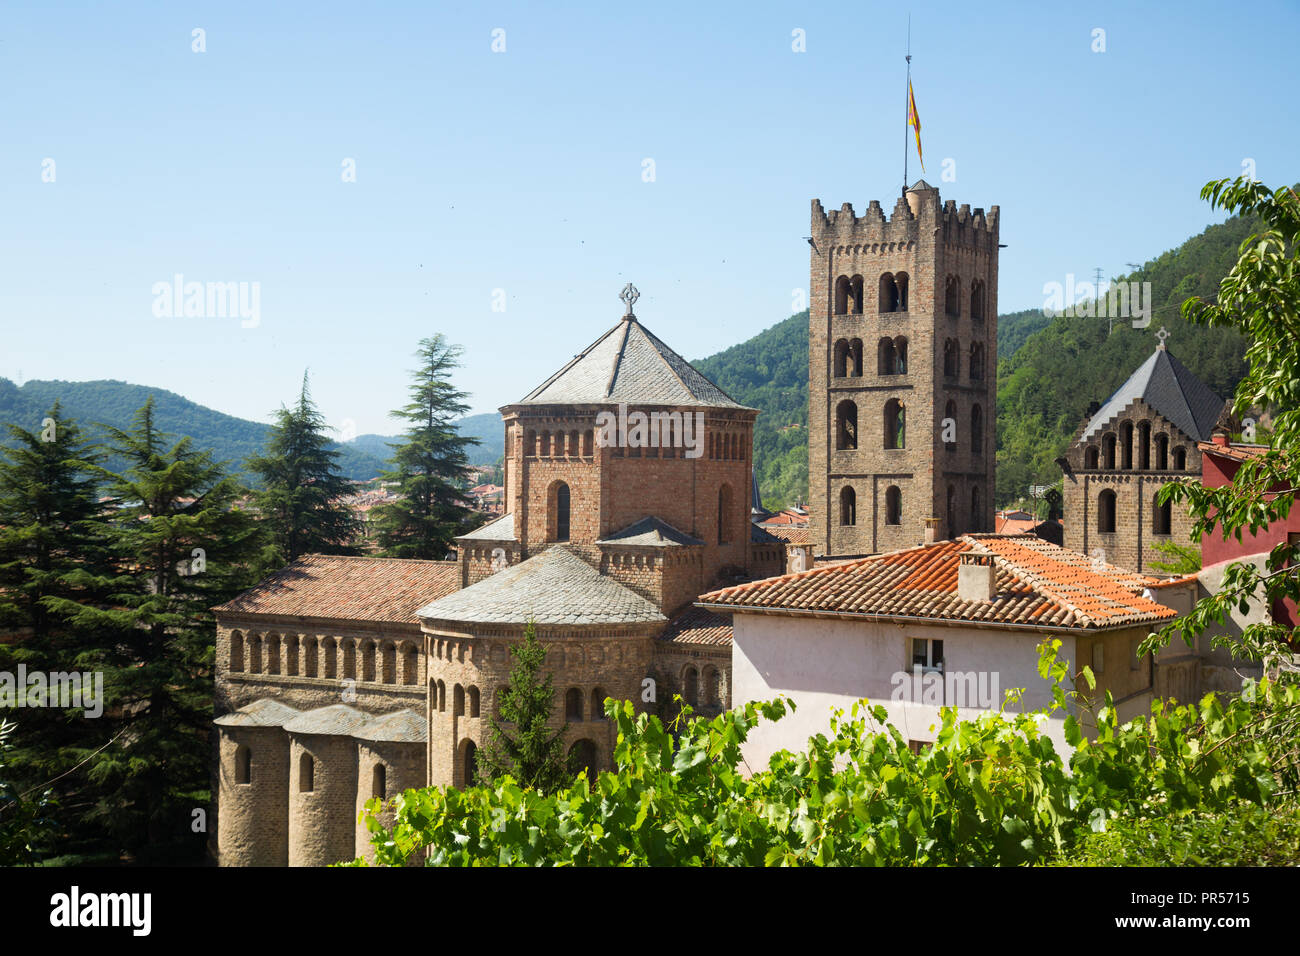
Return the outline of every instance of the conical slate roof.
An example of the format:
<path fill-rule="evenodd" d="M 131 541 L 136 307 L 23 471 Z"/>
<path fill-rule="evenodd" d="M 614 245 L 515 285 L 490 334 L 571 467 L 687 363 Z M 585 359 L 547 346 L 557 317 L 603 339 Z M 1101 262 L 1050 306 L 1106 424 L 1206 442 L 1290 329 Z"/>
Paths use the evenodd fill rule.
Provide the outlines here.
<path fill-rule="evenodd" d="M 634 315 L 628 315 L 550 378 L 523 398 L 519 404 L 599 404 L 620 403 L 652 405 L 744 408 L 639 323 Z"/>
<path fill-rule="evenodd" d="M 1089 440 L 1110 420 L 1119 414 L 1135 400 L 1142 399 L 1190 438 L 1199 441 L 1207 441 L 1225 403 L 1165 348 L 1158 348 L 1103 405 L 1091 419 L 1079 441 Z"/>
<path fill-rule="evenodd" d="M 654 605 L 618 582 L 601 574 L 562 545 L 554 545 L 547 550 L 423 607 L 417 613 L 421 619 L 466 623 L 525 624 L 531 619 L 543 625 L 625 624 L 667 621 Z"/>

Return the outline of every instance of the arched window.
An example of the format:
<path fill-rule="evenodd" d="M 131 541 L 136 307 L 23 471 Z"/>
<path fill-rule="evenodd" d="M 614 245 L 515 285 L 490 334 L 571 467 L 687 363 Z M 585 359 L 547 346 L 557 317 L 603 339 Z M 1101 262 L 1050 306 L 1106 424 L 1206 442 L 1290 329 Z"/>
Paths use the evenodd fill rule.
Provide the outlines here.
<path fill-rule="evenodd" d="M 1099 466 L 1099 449 L 1094 445 L 1089 445 L 1085 451 L 1085 469 L 1096 470 Z"/>
<path fill-rule="evenodd" d="M 251 751 L 249 747 L 241 744 L 236 747 L 234 760 L 235 764 L 234 773 L 236 784 L 251 784 Z"/>
<path fill-rule="evenodd" d="M 971 490 L 970 526 L 972 531 L 979 532 L 983 531 L 982 508 L 982 502 L 980 488 L 974 485 Z"/>
<path fill-rule="evenodd" d="M 1150 469 L 1150 449 L 1151 425 L 1149 421 L 1143 420 L 1138 427 L 1139 468 L 1145 471 Z"/>
<path fill-rule="evenodd" d="M 575 776 L 585 772 L 589 781 L 594 783 L 597 775 L 596 758 L 596 744 L 586 737 L 575 742 L 568 751 L 568 759 L 570 772 Z"/>
<path fill-rule="evenodd" d="M 566 719 L 580 721 L 583 719 L 583 696 L 581 691 L 576 688 L 570 688 L 566 694 Z"/>
<path fill-rule="evenodd" d="M 707 707 L 721 707 L 721 679 L 719 670 L 711 665 L 703 670 L 704 692 L 704 702 Z"/>
<path fill-rule="evenodd" d="M 854 489 L 848 485 L 841 489 L 840 496 L 840 525 L 845 526 L 852 526 L 856 524 L 856 494 Z"/>
<path fill-rule="evenodd" d="M 734 538 L 734 498 L 729 485 L 724 484 L 719 488 L 718 501 L 718 544 L 722 545 L 731 543 Z"/>
<path fill-rule="evenodd" d="M 299 764 L 299 792 L 312 792 L 314 789 L 314 761 L 311 755 L 305 752 L 300 755 Z"/>
<path fill-rule="evenodd" d="M 886 402 L 884 410 L 884 448 L 889 449 L 902 449 L 906 447 L 906 435 L 905 406 L 897 399 L 891 399 Z"/>
<path fill-rule="evenodd" d="M 698 706 L 698 672 L 694 666 L 688 666 L 685 670 L 683 676 L 683 697 L 686 703 L 693 707 Z"/>
<path fill-rule="evenodd" d="M 588 458 L 593 457 L 594 449 L 594 430 L 589 429 L 584 433 L 583 442 L 583 456 Z"/>
<path fill-rule="evenodd" d="M 592 692 L 590 713 L 593 720 L 605 719 L 604 704 L 608 695 L 601 687 L 597 687 Z"/>
<path fill-rule="evenodd" d="M 1152 498 L 1153 528 L 1153 533 L 1157 535 L 1171 535 L 1172 513 L 1171 502 L 1167 502 L 1162 505 L 1158 501 L 1158 493 Z"/>
<path fill-rule="evenodd" d="M 393 684 L 397 682 L 397 647 L 392 641 L 386 641 L 380 655 L 381 667 L 380 678 L 384 683 Z"/>
<path fill-rule="evenodd" d="M 836 450 L 855 450 L 857 446 L 857 406 L 852 400 L 843 400 L 838 405 L 836 411 Z"/>
<path fill-rule="evenodd" d="M 947 276 L 945 291 L 945 313 L 951 317 L 958 317 L 960 313 L 960 279 L 954 275 Z"/>
<path fill-rule="evenodd" d="M 372 640 L 365 640 L 362 645 L 362 665 L 361 680 L 374 682 L 376 678 L 376 643 Z"/>
<path fill-rule="evenodd" d="M 336 640 L 331 637 L 323 637 L 321 645 L 321 653 L 324 659 L 324 677 L 328 679 L 334 679 L 337 675 L 337 655 L 336 651 L 337 647 Z"/>
<path fill-rule="evenodd" d="M 836 342 L 834 347 L 833 370 L 833 376 L 837 378 L 847 377 L 848 373 L 849 345 L 847 340 L 841 339 Z"/>
<path fill-rule="evenodd" d="M 909 278 L 907 273 L 900 272 L 896 274 L 895 281 L 898 291 L 898 300 L 899 304 L 896 311 L 903 312 L 908 312 L 908 294 Z"/>
<path fill-rule="evenodd" d="M 973 342 L 970 347 L 969 362 L 969 375 L 971 380 L 978 381 L 984 379 L 985 363 L 985 353 L 983 343 L 977 342 Z"/>
<path fill-rule="evenodd" d="M 256 674 L 263 672 L 262 659 L 262 636 L 253 634 L 248 637 L 249 663 L 249 672 Z"/>
<path fill-rule="evenodd" d="M 896 370 L 899 375 L 907 374 L 908 358 L 908 342 L 906 336 L 899 336 L 894 341 Z"/>
<path fill-rule="evenodd" d="M 464 716 L 466 712 L 465 707 L 465 692 L 462 685 L 456 684 L 453 689 L 453 716 Z"/>
<path fill-rule="evenodd" d="M 535 432 L 531 429 L 524 430 L 523 449 L 524 456 L 535 457 L 537 453 L 537 438 Z"/>
<path fill-rule="evenodd" d="M 480 692 L 477 687 L 472 685 L 467 689 L 468 717 L 473 718 L 480 718 Z"/>
<path fill-rule="evenodd" d="M 947 487 L 946 508 L 946 513 L 948 528 L 948 539 L 956 539 L 958 532 L 957 497 L 955 488 L 952 484 Z"/>
<path fill-rule="evenodd" d="M 960 349 L 959 342 L 955 339 L 946 339 L 944 345 L 944 360 L 943 373 L 945 377 L 958 378 L 960 366 Z"/>
<path fill-rule="evenodd" d="M 977 279 L 972 281 L 971 292 L 971 297 L 970 314 L 973 321 L 982 321 L 985 316 L 985 286 L 983 281 Z"/>
<path fill-rule="evenodd" d="M 442 679 L 437 682 L 437 698 L 436 702 L 437 710 L 441 712 L 445 712 L 446 706 L 446 686 Z"/>
<path fill-rule="evenodd" d="M 886 489 L 885 502 L 885 524 L 890 525 L 901 525 L 901 490 L 896 486 L 891 486 Z"/>
<path fill-rule="evenodd" d="M 850 295 L 852 302 L 852 314 L 862 314 L 864 302 L 864 281 L 862 275 L 854 275 L 850 280 Z"/>
<path fill-rule="evenodd" d="M 971 451 L 977 454 L 982 454 L 984 447 L 984 443 L 982 410 L 980 404 L 974 404 L 971 410 Z"/>
<path fill-rule="evenodd" d="M 1116 448 L 1117 440 L 1115 434 L 1109 432 L 1103 435 L 1102 442 L 1104 465 L 1105 470 L 1114 470 L 1116 467 Z"/>
<path fill-rule="evenodd" d="M 464 751 L 463 761 L 464 787 L 474 786 L 477 781 L 478 774 L 477 761 L 477 745 L 472 741 L 466 741 Z"/>
<path fill-rule="evenodd" d="M 1185 447 L 1179 446 L 1173 450 L 1173 470 L 1178 471 L 1182 471 L 1186 470 L 1186 459 L 1187 453 Z"/>
<path fill-rule="evenodd" d="M 559 481 L 552 485 L 550 491 L 550 509 L 553 519 L 551 525 L 552 535 L 551 541 L 568 541 L 570 537 L 570 489 L 566 483 Z"/>
<path fill-rule="evenodd" d="M 1155 442 L 1156 456 L 1155 469 L 1161 471 L 1168 470 L 1168 451 L 1169 437 L 1166 433 L 1161 433 L 1156 436 Z"/>
<path fill-rule="evenodd" d="M 1132 421 L 1126 421 L 1121 425 L 1122 445 L 1122 460 L 1124 470 L 1130 470 L 1133 468 L 1133 457 L 1134 427 Z"/>
<path fill-rule="evenodd" d="M 383 800 L 387 798 L 386 777 L 386 766 L 382 763 L 376 763 L 372 770 L 372 779 L 371 783 L 372 797 Z"/>
<path fill-rule="evenodd" d="M 892 273 L 886 273 L 881 276 L 879 283 L 879 300 L 878 311 L 882 314 L 901 311 L 900 307 L 901 301 L 899 287 Z"/>
<path fill-rule="evenodd" d="M 849 356 L 851 360 L 850 374 L 855 377 L 861 377 L 863 374 L 863 344 L 861 339 L 855 338 L 850 340 L 849 345 Z"/>
<path fill-rule="evenodd" d="M 848 276 L 841 276 L 836 279 L 835 290 L 834 313 L 838 315 L 847 314 L 850 288 L 850 282 Z"/>
<path fill-rule="evenodd" d="M 414 685 L 419 683 L 419 651 L 412 643 L 403 645 L 403 684 Z"/>
<path fill-rule="evenodd" d="M 1116 493 L 1112 490 L 1107 489 L 1100 492 L 1098 499 L 1098 531 L 1104 533 L 1114 533 L 1116 529 Z"/>
<path fill-rule="evenodd" d="M 308 677 L 318 677 L 318 639 L 313 636 L 304 636 L 302 639 L 303 645 L 302 653 L 303 663 L 302 675 Z"/>
<path fill-rule="evenodd" d="M 957 407 L 955 401 L 949 399 L 945 406 L 945 417 L 941 424 L 941 438 L 944 442 L 946 452 L 954 452 L 957 447 L 956 437 L 957 429 Z"/>
<path fill-rule="evenodd" d="M 243 634 L 237 630 L 231 632 L 230 643 L 229 668 L 230 672 L 241 672 L 244 668 L 244 641 Z"/>
<path fill-rule="evenodd" d="M 892 375 L 897 374 L 895 349 L 893 338 L 885 337 L 878 341 L 878 375 Z"/>
<path fill-rule="evenodd" d="M 551 457 L 551 434 L 547 429 L 541 432 L 539 439 L 539 447 L 538 456 L 544 458 Z"/>

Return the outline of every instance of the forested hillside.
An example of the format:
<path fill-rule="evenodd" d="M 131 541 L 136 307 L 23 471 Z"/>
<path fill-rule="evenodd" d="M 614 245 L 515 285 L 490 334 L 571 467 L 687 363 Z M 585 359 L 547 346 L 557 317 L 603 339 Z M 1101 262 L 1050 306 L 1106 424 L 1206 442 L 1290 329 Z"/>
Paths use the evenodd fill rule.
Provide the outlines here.
<path fill-rule="evenodd" d="M 42 418 L 57 399 L 68 417 L 87 426 L 97 422 L 128 429 L 133 415 L 151 393 L 155 400 L 155 420 L 159 428 L 174 435 L 192 437 L 197 448 L 213 450 L 216 459 L 230 461 L 233 470 L 242 473 L 246 457 L 261 450 L 269 426 L 221 413 L 170 391 L 110 380 L 84 382 L 30 381 L 19 387 L 9 380 L 0 377 L 0 424 L 14 422 L 29 430 L 39 431 Z M 379 474 L 389 453 L 385 445 L 391 438 L 369 435 L 333 446 L 341 452 L 339 464 L 344 476 L 354 480 L 367 480 Z M 461 424 L 464 432 L 485 439 L 485 444 L 471 450 L 471 463 L 491 464 L 500 456 L 503 443 L 499 415 L 468 416 Z M 0 433 L 0 444 L 11 444 L 7 434 Z"/>
<path fill-rule="evenodd" d="M 765 505 L 771 508 L 792 503 L 807 495 L 808 350 L 808 311 L 803 311 L 775 325 L 747 341 L 692 364 L 741 404 L 760 409 L 754 435 L 754 464 Z"/>
<path fill-rule="evenodd" d="M 1174 250 L 1164 253 L 1121 281 L 1151 282 L 1153 312 L 1149 328 L 1134 330 L 1130 320 L 1104 318 L 1059 316 L 1045 321 L 1045 327 L 1029 336 L 1013 355 L 999 360 L 997 411 L 997 502 L 1005 505 L 1026 494 L 1029 484 L 1052 484 L 1062 477 L 1054 460 L 1066 451 L 1090 402 L 1106 400 L 1158 345 L 1154 334 L 1162 327 L 1171 333 L 1167 348 L 1221 397 L 1229 398 L 1245 372 L 1245 342 L 1235 330 L 1186 324 L 1178 308 L 1188 296 L 1214 297 L 1221 279 L 1236 262 L 1239 246 L 1253 231 L 1253 224 L 1235 217 L 1222 224 L 1212 226 Z M 998 355 L 1003 354 L 1000 316 Z"/>

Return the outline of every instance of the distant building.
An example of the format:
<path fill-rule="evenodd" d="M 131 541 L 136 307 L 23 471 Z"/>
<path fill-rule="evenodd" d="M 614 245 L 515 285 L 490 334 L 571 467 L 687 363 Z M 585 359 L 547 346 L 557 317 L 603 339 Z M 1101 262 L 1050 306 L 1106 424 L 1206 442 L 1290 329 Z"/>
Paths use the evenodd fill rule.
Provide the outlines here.
<path fill-rule="evenodd" d="M 1184 475 L 1200 476 L 1203 461 L 1199 443 L 1207 441 L 1225 403 L 1169 352 L 1163 342 L 1105 403 L 1090 408 L 1067 454 L 1060 461 L 1064 475 L 1064 537 L 1065 546 L 1138 571 L 1151 570 L 1152 562 L 1170 560 L 1154 547 L 1163 542 L 1190 544 L 1192 520 L 1183 510 L 1155 501 L 1161 486 Z"/>

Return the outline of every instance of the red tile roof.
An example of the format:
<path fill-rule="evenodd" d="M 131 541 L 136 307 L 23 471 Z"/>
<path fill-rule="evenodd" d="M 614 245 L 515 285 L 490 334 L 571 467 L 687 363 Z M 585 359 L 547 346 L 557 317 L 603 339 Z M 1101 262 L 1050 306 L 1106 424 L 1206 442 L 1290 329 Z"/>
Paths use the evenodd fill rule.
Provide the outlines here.
<path fill-rule="evenodd" d="M 416 625 L 418 608 L 460 589 L 460 568 L 458 562 L 313 555 L 303 556 L 238 597 L 213 609 L 219 612 L 313 618 L 332 618 Z"/>
<path fill-rule="evenodd" d="M 722 646 L 732 644 L 732 623 L 729 617 L 696 607 L 690 607 L 672 619 L 659 636 L 659 640 L 666 643 Z"/>
<path fill-rule="evenodd" d="M 1212 442 L 1198 442 L 1197 447 L 1201 452 L 1214 454 L 1240 461 L 1244 461 L 1264 454 L 1269 450 L 1269 446 L 1237 443 L 1233 443 L 1226 445 L 1221 445 Z"/>
<path fill-rule="evenodd" d="M 772 535 L 790 544 L 809 544 L 811 540 L 811 529 L 804 527 L 797 527 L 786 524 L 775 524 L 763 522 L 757 526 Z"/>
<path fill-rule="evenodd" d="M 779 614 L 852 615 L 880 618 L 918 618 L 944 622 L 1060 628 L 1103 628 L 1166 620 L 1177 613 L 1140 595 L 1158 580 L 1103 563 L 1095 566 L 1089 557 L 1031 536 L 969 535 L 950 541 L 860 559 L 713 591 L 697 599 L 700 607 L 722 611 L 749 610 Z M 994 556 L 997 595 L 990 601 L 964 601 L 957 596 L 958 554 L 970 551 Z"/>

